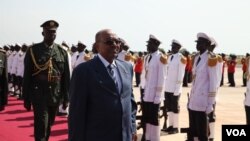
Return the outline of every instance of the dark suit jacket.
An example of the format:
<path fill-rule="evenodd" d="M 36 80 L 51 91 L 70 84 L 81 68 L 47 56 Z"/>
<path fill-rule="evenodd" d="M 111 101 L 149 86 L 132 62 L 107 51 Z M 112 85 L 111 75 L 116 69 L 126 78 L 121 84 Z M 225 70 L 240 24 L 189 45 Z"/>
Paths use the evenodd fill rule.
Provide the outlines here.
<path fill-rule="evenodd" d="M 121 93 L 117 93 L 115 83 L 109 75 L 106 68 L 99 58 L 100 57 L 95 57 L 95 58 L 87 62 L 81 64 L 74 69 L 70 86 L 70 96 L 69 119 L 68 118 L 69 126 L 69 141 L 131 141 L 132 135 L 136 130 L 135 118 L 137 109 L 132 90 L 132 79 L 133 75 L 132 71 L 132 65 L 127 63 L 123 61 L 115 60 L 118 68 L 118 71 L 121 77 L 122 84 L 122 88 Z"/>

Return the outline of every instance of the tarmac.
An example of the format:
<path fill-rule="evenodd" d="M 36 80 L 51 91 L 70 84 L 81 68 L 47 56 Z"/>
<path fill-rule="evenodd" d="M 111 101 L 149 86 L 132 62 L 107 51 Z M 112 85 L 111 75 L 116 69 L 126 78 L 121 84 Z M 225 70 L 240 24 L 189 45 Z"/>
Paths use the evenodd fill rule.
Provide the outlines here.
<path fill-rule="evenodd" d="M 240 66 L 236 68 L 235 76 L 235 80 L 236 86 L 234 87 L 229 87 L 227 76 L 227 68 L 225 68 L 224 77 L 224 85 L 219 88 L 216 99 L 216 105 L 215 112 L 216 116 L 215 129 L 215 136 L 214 141 L 222 141 L 222 125 L 245 125 L 246 123 L 244 104 L 245 95 L 244 94 L 246 91 L 246 87 L 242 87 L 243 83 L 242 78 L 242 71 L 241 66 Z M 191 89 L 191 85 L 190 83 L 188 87 L 183 87 L 183 91 L 180 98 L 180 107 L 179 126 L 180 128 L 184 128 L 188 127 L 189 122 L 188 118 L 187 105 L 188 100 L 187 95 L 187 93 L 189 93 Z M 161 132 L 161 134 L 160 141 L 185 141 L 186 139 L 186 134 L 184 133 L 180 133 L 169 135 L 168 135 L 163 132 Z M 136 101 L 140 101 L 140 94 L 139 89 L 138 87 L 134 87 L 134 93 Z M 140 138 L 142 133 L 142 129 L 138 129 L 140 130 L 137 130 L 138 137 L 138 141 L 140 141 Z M 163 118 L 160 119 L 161 125 L 160 123 L 160 128 L 162 128 L 163 124 Z"/>

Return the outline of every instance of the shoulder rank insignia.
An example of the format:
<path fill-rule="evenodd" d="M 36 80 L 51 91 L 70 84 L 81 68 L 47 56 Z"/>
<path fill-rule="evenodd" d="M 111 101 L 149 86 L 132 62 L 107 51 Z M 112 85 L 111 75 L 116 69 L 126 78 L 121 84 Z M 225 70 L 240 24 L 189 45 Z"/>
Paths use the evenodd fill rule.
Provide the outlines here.
<path fill-rule="evenodd" d="M 180 59 L 181 63 L 186 64 L 187 64 L 187 61 L 186 56 L 185 58 L 182 54 L 181 57 L 181 61 Z"/>
<path fill-rule="evenodd" d="M 221 56 L 220 55 L 216 55 L 219 63 L 223 62 L 223 60 Z"/>
<path fill-rule="evenodd" d="M 167 64 L 167 62 L 168 56 L 166 55 L 161 54 L 160 60 L 162 62 L 160 63 Z"/>
<path fill-rule="evenodd" d="M 210 52 L 207 53 L 209 54 L 208 61 L 208 66 L 212 67 L 216 65 L 218 60 L 216 55 L 214 53 Z"/>
<path fill-rule="evenodd" d="M 132 55 L 129 53 L 125 54 L 124 60 L 125 59 L 126 61 L 130 61 L 132 59 Z"/>

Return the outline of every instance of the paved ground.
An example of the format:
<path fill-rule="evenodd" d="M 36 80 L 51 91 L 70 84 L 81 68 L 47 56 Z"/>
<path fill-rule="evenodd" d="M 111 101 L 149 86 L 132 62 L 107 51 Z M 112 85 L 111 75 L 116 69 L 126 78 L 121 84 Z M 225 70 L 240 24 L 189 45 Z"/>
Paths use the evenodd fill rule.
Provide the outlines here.
<path fill-rule="evenodd" d="M 240 67 L 236 69 L 235 79 L 236 83 L 236 87 L 228 87 L 227 81 L 226 71 L 225 73 L 224 82 L 224 86 L 222 86 L 219 90 L 217 97 L 216 113 L 215 134 L 215 141 L 221 141 L 221 131 L 222 125 L 231 124 L 245 124 L 246 122 L 245 118 L 245 114 L 243 102 L 244 98 L 244 94 L 246 90 L 246 87 L 242 87 L 242 71 Z M 186 106 L 187 104 L 187 93 L 191 91 L 190 90 L 191 87 L 190 84 L 188 88 L 183 88 L 183 92 L 180 99 L 180 105 L 181 107 L 179 123 L 180 123 L 180 127 L 188 127 L 188 115 Z M 161 141 L 183 141 L 186 139 L 186 135 L 181 133 L 177 133 L 179 134 L 169 135 L 162 135 L 161 137 Z M 139 100 L 139 90 L 140 89 L 136 88 L 134 89 L 135 93 L 136 100 Z M 137 131 L 139 135 L 143 132 L 140 130 Z M 161 119 L 161 128 L 163 123 L 163 119 Z"/>

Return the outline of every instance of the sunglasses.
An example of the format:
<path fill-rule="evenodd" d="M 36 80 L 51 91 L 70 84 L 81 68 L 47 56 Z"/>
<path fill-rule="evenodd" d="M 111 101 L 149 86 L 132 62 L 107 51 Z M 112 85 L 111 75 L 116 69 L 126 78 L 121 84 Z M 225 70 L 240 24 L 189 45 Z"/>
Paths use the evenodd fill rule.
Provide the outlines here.
<path fill-rule="evenodd" d="M 104 41 L 103 43 L 110 46 L 115 45 L 121 45 L 121 41 L 119 40 L 113 39 L 109 39 L 111 40 Z"/>

